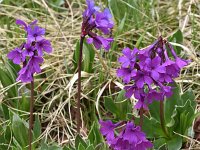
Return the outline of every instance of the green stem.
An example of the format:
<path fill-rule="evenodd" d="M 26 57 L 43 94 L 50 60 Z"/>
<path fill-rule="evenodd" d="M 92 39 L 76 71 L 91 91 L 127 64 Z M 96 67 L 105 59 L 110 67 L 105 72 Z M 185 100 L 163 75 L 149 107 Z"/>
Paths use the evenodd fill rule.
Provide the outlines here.
<path fill-rule="evenodd" d="M 80 131 L 81 124 L 80 107 L 81 91 L 81 66 L 82 62 L 83 48 L 83 43 L 85 36 L 81 36 L 80 43 L 79 59 L 78 66 L 78 88 L 77 103 L 76 117 L 77 121 L 77 132 L 79 135 Z"/>
<path fill-rule="evenodd" d="M 34 78 L 32 82 L 31 80 L 31 92 L 30 107 L 30 111 L 29 126 L 29 150 L 33 149 L 32 148 L 32 143 L 31 145 L 32 141 L 32 136 L 33 122 L 34 124 L 33 119 L 33 114 L 34 100 Z"/>
<path fill-rule="evenodd" d="M 160 117 L 161 127 L 164 133 L 168 138 L 169 136 L 166 126 L 165 125 L 164 109 L 164 102 L 162 101 L 160 101 Z"/>

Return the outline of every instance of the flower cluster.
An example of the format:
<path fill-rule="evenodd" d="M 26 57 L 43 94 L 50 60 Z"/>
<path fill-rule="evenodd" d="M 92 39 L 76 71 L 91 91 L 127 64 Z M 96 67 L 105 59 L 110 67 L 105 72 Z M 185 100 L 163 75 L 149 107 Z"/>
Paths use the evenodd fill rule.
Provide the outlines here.
<path fill-rule="evenodd" d="M 20 25 L 26 32 L 27 36 L 27 40 L 21 46 L 16 48 L 9 53 L 8 54 L 8 58 L 12 60 L 14 64 L 21 64 L 22 62 L 23 66 L 22 69 L 18 72 L 18 76 L 17 81 L 21 80 L 23 82 L 31 82 L 33 79 L 33 74 L 41 72 L 40 65 L 43 61 L 43 57 L 42 59 L 43 53 L 44 51 L 48 53 L 52 53 L 52 49 L 50 41 L 49 41 L 44 38 L 45 31 L 46 30 L 38 26 L 37 25 L 37 20 L 36 20 L 29 24 L 26 24 L 24 21 L 20 20 L 16 20 L 16 24 Z"/>
<path fill-rule="evenodd" d="M 100 132 L 104 135 L 109 146 L 114 150 L 145 150 L 148 148 L 152 148 L 153 146 L 151 142 L 146 139 L 146 137 L 145 133 L 142 132 L 140 126 L 136 126 L 132 123 L 134 122 L 127 122 L 124 128 L 122 128 L 122 131 L 117 135 L 114 134 L 114 130 L 122 124 L 120 123 L 114 124 L 109 120 L 107 121 L 100 121 L 101 129 L 100 127 Z"/>
<path fill-rule="evenodd" d="M 135 47 L 132 51 L 128 48 L 122 49 L 123 56 L 120 57 L 118 61 L 121 63 L 121 68 L 117 70 L 117 76 L 122 78 L 124 83 L 126 84 L 125 88 L 126 92 L 126 97 L 129 98 L 133 95 L 138 101 L 135 107 L 137 109 L 143 108 L 148 110 L 148 104 L 152 103 L 153 100 L 164 100 L 164 96 L 169 97 L 172 95 L 172 87 L 168 85 L 173 82 L 174 78 L 178 77 L 182 68 L 188 64 L 188 61 L 182 59 L 177 56 L 171 44 L 161 37 L 159 37 L 153 44 L 143 50 L 139 50 Z M 171 54 L 172 58 L 170 56 Z"/>
<path fill-rule="evenodd" d="M 102 12 L 98 11 L 101 9 L 95 5 L 93 0 L 86 0 L 87 5 L 87 9 L 84 11 L 83 16 L 82 31 L 82 35 L 80 36 L 84 37 L 87 35 L 90 37 L 86 39 L 88 44 L 92 44 L 93 43 L 96 48 L 99 49 L 103 46 L 103 47 L 107 52 L 110 48 L 110 44 L 113 40 L 114 39 L 109 37 L 107 38 L 98 35 L 92 30 L 96 29 L 100 30 L 103 34 L 108 35 L 109 35 L 114 25 L 114 23 L 112 20 L 112 16 L 110 12 L 107 8 Z"/>

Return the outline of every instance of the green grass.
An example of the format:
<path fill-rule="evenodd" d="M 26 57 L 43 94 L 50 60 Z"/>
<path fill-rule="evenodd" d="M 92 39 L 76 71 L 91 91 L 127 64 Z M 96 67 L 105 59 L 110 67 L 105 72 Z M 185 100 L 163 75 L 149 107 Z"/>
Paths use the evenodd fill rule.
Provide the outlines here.
<path fill-rule="evenodd" d="M 4 0 L 0 4 L 0 55 L 1 59 L 0 64 L 0 74 L 1 78 L 0 91 L 0 136 L 6 131 L 6 127 L 9 127 L 12 122 L 9 118 L 8 110 L 15 112 L 26 120 L 28 120 L 29 108 L 28 102 L 30 93 L 29 86 L 24 84 L 15 82 L 17 68 L 8 62 L 6 54 L 22 42 L 24 41 L 24 32 L 15 23 L 15 19 L 21 19 L 30 23 L 33 19 L 38 19 L 39 25 L 45 28 L 47 33 L 46 37 L 52 42 L 53 48 L 53 53 L 49 56 L 46 55 L 41 74 L 35 76 L 36 81 L 35 94 L 35 115 L 38 116 L 42 125 L 41 134 L 37 139 L 49 143 L 57 142 L 60 146 L 70 143 L 74 144 L 76 132 L 75 115 L 75 110 L 77 86 L 77 74 L 75 54 L 76 44 L 79 39 L 82 19 L 81 15 L 85 7 L 85 2 L 80 0 L 66 0 L 66 9 L 63 5 L 58 5 L 55 0 L 51 0 L 51 3 L 44 0 Z M 121 51 L 125 46 L 142 48 L 148 46 L 160 35 L 167 38 L 174 34 L 179 28 L 183 34 L 183 42 L 179 43 L 187 48 L 181 50 L 180 55 L 187 58 L 192 59 L 192 63 L 182 71 L 181 77 L 176 80 L 181 86 L 184 92 L 191 87 L 196 95 L 196 100 L 200 100 L 199 96 L 200 91 L 199 58 L 200 53 L 199 49 L 200 41 L 199 31 L 200 27 L 200 9 L 197 1 L 189 2 L 186 0 L 173 1 L 165 0 L 160 1 L 158 0 L 98 0 L 99 3 L 110 8 L 114 16 L 116 25 L 112 32 L 115 40 L 109 53 L 106 53 L 102 50 L 98 51 L 94 50 L 92 46 L 86 46 L 84 52 L 85 56 L 84 63 L 82 85 L 82 111 L 81 109 L 83 127 L 81 132 L 83 137 L 87 137 L 90 128 L 94 121 L 99 119 L 99 117 L 106 118 L 110 118 L 114 117 L 105 109 L 103 102 L 105 97 L 112 97 L 115 99 L 121 88 L 120 84 L 122 83 L 116 76 L 115 72 L 119 65 L 117 59 L 121 53 Z M 13 135 L 8 138 L 5 147 L 9 147 L 9 139 L 11 140 Z M 95 63 L 90 64 L 93 58 Z M 3 82 L 7 76 L 6 83 Z M 60 4 L 62 4 L 62 0 L 60 0 Z M 95 54 L 94 58 L 91 56 Z"/>

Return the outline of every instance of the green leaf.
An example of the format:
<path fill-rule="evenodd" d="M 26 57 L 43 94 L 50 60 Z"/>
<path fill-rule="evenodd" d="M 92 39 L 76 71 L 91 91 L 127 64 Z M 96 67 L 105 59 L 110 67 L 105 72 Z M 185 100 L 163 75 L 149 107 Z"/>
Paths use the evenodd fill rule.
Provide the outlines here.
<path fill-rule="evenodd" d="M 91 73 L 92 71 L 93 61 L 94 63 L 95 52 L 92 46 L 88 44 L 84 41 L 83 46 L 83 62 L 82 69 L 86 72 Z M 76 69 L 78 64 L 80 51 L 80 41 L 78 40 L 77 39 L 76 48 L 74 52 L 73 59 L 74 68 Z"/>
<path fill-rule="evenodd" d="M 175 108 L 175 104 L 176 106 L 179 102 L 180 100 L 181 102 L 180 89 L 178 85 L 172 87 L 174 88 L 173 91 L 173 95 L 165 100 L 164 103 L 164 112 L 166 125 L 167 124 L 170 122 L 171 122 L 171 117 Z"/>
<path fill-rule="evenodd" d="M 78 150 L 85 150 L 85 147 L 80 143 L 79 142 Z"/>
<path fill-rule="evenodd" d="M 1 133 L 0 138 L 0 148 L 1 150 L 5 150 L 9 147 L 7 145 L 3 145 L 6 144 L 6 142 L 3 136 L 2 135 Z"/>
<path fill-rule="evenodd" d="M 58 7 L 64 4 L 66 2 L 63 0 L 49 0 L 49 4 L 50 3 Z"/>
<path fill-rule="evenodd" d="M 34 137 L 35 141 L 41 134 L 41 125 L 38 114 L 37 116 L 35 116 L 34 128 L 33 129 Z"/>
<path fill-rule="evenodd" d="M 93 61 L 94 63 L 95 52 L 92 46 L 84 42 L 83 49 L 83 70 L 86 72 L 91 73 L 92 71 Z"/>
<path fill-rule="evenodd" d="M 125 95 L 126 91 L 125 90 L 121 90 L 118 95 L 116 99 L 117 104 L 119 102 L 125 101 L 124 100 L 126 99 Z"/>
<path fill-rule="evenodd" d="M 64 150 L 73 150 L 65 146 L 63 149 Z"/>
<path fill-rule="evenodd" d="M 190 126 L 192 125 L 192 121 L 191 118 L 194 119 L 192 118 L 196 115 L 194 113 L 195 111 L 191 105 L 191 103 L 189 99 L 185 104 L 184 106 L 176 106 L 175 111 L 174 109 L 173 114 L 171 118 L 172 118 L 170 123 L 167 124 L 168 127 L 174 127 L 170 129 L 173 131 L 171 132 L 175 131 L 181 134 L 185 135 L 186 134 L 187 136 L 187 131 Z"/>
<path fill-rule="evenodd" d="M 14 82 L 12 78 L 8 71 L 4 70 L 0 68 L 0 80 L 3 86 L 3 87 L 7 87 L 13 84 L 14 83 L 15 83 L 15 80 Z M 17 96 L 17 92 L 15 88 L 15 86 L 11 86 L 7 91 L 8 94 L 6 95 L 11 98 L 12 98 Z"/>
<path fill-rule="evenodd" d="M 86 150 L 94 150 L 95 149 L 93 145 L 91 145 L 87 147 Z"/>
<path fill-rule="evenodd" d="M 116 99 L 115 104 L 117 108 L 118 112 L 117 114 L 118 116 L 116 117 L 120 119 L 118 120 L 126 120 L 127 118 L 127 114 L 132 112 L 132 105 L 129 100 L 126 99 L 125 94 L 125 90 L 121 90 Z"/>
<path fill-rule="evenodd" d="M 183 35 L 180 29 L 178 31 L 177 29 L 177 33 L 176 31 L 172 36 L 168 38 L 168 41 L 181 44 L 183 43 Z M 175 46 L 174 45 L 174 49 L 176 53 L 176 54 L 180 54 L 181 52 L 181 47 Z"/>
<path fill-rule="evenodd" d="M 45 142 L 44 144 L 44 141 L 42 141 L 41 146 L 39 150 L 48 150 L 48 146 Z"/>
<path fill-rule="evenodd" d="M 131 0 L 108 0 L 109 9 L 110 9 L 114 17 L 117 22 L 117 24 L 121 24 L 120 23 L 124 17 L 125 12 L 127 14 L 123 29 L 123 33 L 124 31 L 128 31 L 133 28 L 137 30 L 139 28 L 144 27 L 144 21 L 151 21 L 147 14 L 150 14 L 149 10 L 151 10 L 152 5 L 147 1 L 143 1 L 141 4 L 141 1 Z"/>
<path fill-rule="evenodd" d="M 123 30 L 125 23 L 127 15 L 125 11 L 125 13 L 124 16 L 120 22 L 120 23 L 118 27 L 117 34 L 121 33 Z"/>
<path fill-rule="evenodd" d="M 88 136 L 89 142 L 93 144 L 93 146 L 95 146 L 102 142 L 103 142 L 102 136 L 99 130 L 99 126 L 98 123 L 97 123 L 94 121 L 90 131 L 89 132 Z"/>
<path fill-rule="evenodd" d="M 29 106 L 30 102 L 22 92 L 22 97 L 20 101 L 19 102 L 19 106 L 20 110 L 24 111 L 29 112 L 29 110 L 30 104 Z"/>
<path fill-rule="evenodd" d="M 80 51 L 80 40 L 77 40 L 76 44 L 76 48 L 73 55 L 73 59 L 74 69 L 76 69 L 78 64 L 79 55 Z"/>
<path fill-rule="evenodd" d="M 89 132 L 88 137 L 90 143 L 95 143 L 96 139 L 95 135 L 93 129 L 94 131 L 93 127 L 94 129 L 94 123 L 93 123 Z"/>
<path fill-rule="evenodd" d="M 22 148 L 23 147 L 24 147 L 28 145 L 28 124 L 23 120 L 16 114 L 14 112 L 13 116 L 12 125 L 12 130 L 15 138 Z"/>
<path fill-rule="evenodd" d="M 118 115 L 119 111 L 116 105 L 111 97 L 104 97 L 104 101 L 105 99 L 104 104 L 106 109 L 116 115 Z"/>
<path fill-rule="evenodd" d="M 10 141 L 12 136 L 11 130 L 11 126 L 7 126 L 4 134 L 4 137 L 6 141 Z"/>
<path fill-rule="evenodd" d="M 137 48 L 139 48 L 144 37 L 146 33 L 146 30 L 139 38 L 136 43 L 135 46 Z"/>
<path fill-rule="evenodd" d="M 17 89 L 18 91 L 17 85 L 12 85 L 16 82 L 17 72 L 20 68 L 20 66 L 13 63 L 12 61 L 8 60 L 4 60 L 2 59 L 4 63 L 3 62 L 3 66 L 0 66 L 0 80 L 4 88 L 10 86 L 10 88 L 6 91 L 7 93 L 7 97 L 11 98 L 16 97 L 17 97 Z M 12 102 L 15 107 L 17 107 L 16 102 L 18 101 L 9 101 Z"/>
<path fill-rule="evenodd" d="M 153 103 L 149 105 L 149 110 L 152 118 L 153 118 L 159 122 L 160 122 L 160 118 L 159 111 L 160 113 L 160 109 L 159 105 L 160 107 L 160 102 L 156 101 L 153 102 Z"/>
<path fill-rule="evenodd" d="M 163 147 L 166 143 L 166 139 L 164 138 L 160 138 L 156 140 L 152 143 L 154 144 L 154 149 L 156 149 L 160 150 L 162 146 Z"/>
<path fill-rule="evenodd" d="M 146 134 L 146 137 L 149 138 L 154 138 L 165 137 L 165 135 L 162 130 L 160 123 L 153 118 L 149 118 L 146 116 L 144 116 L 143 124 L 142 129 Z M 133 121 L 137 124 L 139 124 L 140 118 L 135 118 L 135 121 Z"/>
<path fill-rule="evenodd" d="M 108 145 L 102 142 L 103 143 L 99 143 L 99 144 L 95 146 L 95 150 L 108 150 L 107 145 L 108 147 Z"/>
<path fill-rule="evenodd" d="M 177 135 L 175 136 L 170 140 L 166 142 L 166 143 L 168 150 L 180 150 L 182 146 L 182 138 L 179 136 Z"/>
<path fill-rule="evenodd" d="M 16 147 L 17 150 L 23 150 L 22 145 L 21 147 L 20 143 L 18 143 L 18 141 L 14 138 L 16 137 L 13 137 L 13 142 Z"/>
<path fill-rule="evenodd" d="M 48 150 L 62 150 L 62 147 L 61 147 L 56 144 L 53 145 L 49 146 L 48 145 Z"/>
<path fill-rule="evenodd" d="M 83 139 L 81 138 L 79 134 L 78 134 L 75 139 L 75 146 L 77 150 L 79 148 L 79 144 L 83 144 L 81 145 L 84 146 L 86 149 L 87 145 Z"/>
<path fill-rule="evenodd" d="M 186 102 L 188 100 L 190 100 L 191 104 L 191 105 L 193 108 L 194 110 L 196 107 L 195 96 L 192 90 L 193 89 L 188 89 L 186 92 L 181 95 L 181 100 L 179 104 L 179 105 L 183 106 Z"/>
<path fill-rule="evenodd" d="M 1 105 L 3 110 L 3 114 L 5 119 L 8 120 L 10 119 L 8 106 L 6 104 L 2 103 L 2 105 Z"/>
<path fill-rule="evenodd" d="M 40 146 L 39 150 L 65 150 L 63 148 L 54 143 L 55 144 L 49 145 L 48 145 L 42 141 L 41 148 Z"/>

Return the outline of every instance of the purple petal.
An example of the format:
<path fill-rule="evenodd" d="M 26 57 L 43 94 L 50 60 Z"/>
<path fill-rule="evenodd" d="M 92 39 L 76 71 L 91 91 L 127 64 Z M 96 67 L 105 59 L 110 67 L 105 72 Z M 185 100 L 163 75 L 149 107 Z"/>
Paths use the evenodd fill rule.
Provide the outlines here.
<path fill-rule="evenodd" d="M 152 69 L 151 75 L 154 80 L 158 80 L 159 78 L 159 73 L 153 70 Z"/>
<path fill-rule="evenodd" d="M 144 76 L 145 83 L 146 83 L 150 86 L 153 82 L 152 78 L 148 76 Z"/>
<path fill-rule="evenodd" d="M 183 60 L 178 57 L 176 59 L 176 63 L 179 68 L 181 69 L 188 64 L 187 63 L 187 62 Z"/>
<path fill-rule="evenodd" d="M 21 26 L 24 27 L 25 30 L 27 30 L 27 24 L 23 21 L 19 19 L 17 19 L 16 22 L 16 24 Z"/>
<path fill-rule="evenodd" d="M 141 78 L 140 79 L 136 81 L 136 84 L 138 88 L 142 88 L 144 84 L 144 80 L 145 79 Z"/>
<path fill-rule="evenodd" d="M 92 44 L 93 42 L 93 38 L 87 38 L 87 42 L 88 44 Z"/>

